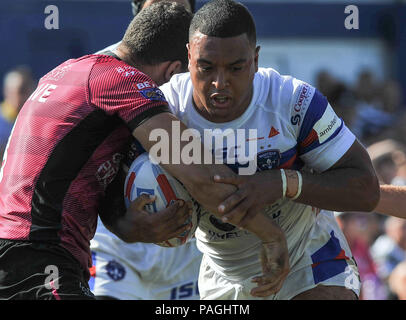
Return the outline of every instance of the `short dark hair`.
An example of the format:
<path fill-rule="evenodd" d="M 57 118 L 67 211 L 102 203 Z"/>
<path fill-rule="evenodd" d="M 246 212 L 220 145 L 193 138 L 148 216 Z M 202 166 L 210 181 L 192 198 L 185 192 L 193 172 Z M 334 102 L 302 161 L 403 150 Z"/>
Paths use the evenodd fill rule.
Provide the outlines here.
<path fill-rule="evenodd" d="M 132 10 L 132 12 L 134 16 L 138 14 L 141 9 L 142 9 L 144 5 L 147 0 L 131 0 Z M 191 8 L 193 14 L 195 10 L 195 0 L 188 0 Z"/>
<path fill-rule="evenodd" d="M 192 14 L 184 6 L 174 2 L 166 2 L 164 1 L 153 4 L 142 10 L 133 19 L 129 25 L 123 37 L 122 42 L 128 49 L 132 59 L 137 62 L 148 65 L 154 65 L 162 62 L 180 60 L 185 68 L 187 65 L 187 52 L 186 45 L 188 41 L 188 29 L 192 18 Z"/>
<path fill-rule="evenodd" d="M 194 34 L 198 31 L 207 36 L 218 37 L 222 38 L 238 36 L 242 34 L 246 33 L 251 44 L 256 45 L 256 29 L 254 20 L 248 9 L 241 3 L 230 0 L 212 0 L 197 11 L 192 20 L 189 32 L 189 40 L 191 40 Z"/>

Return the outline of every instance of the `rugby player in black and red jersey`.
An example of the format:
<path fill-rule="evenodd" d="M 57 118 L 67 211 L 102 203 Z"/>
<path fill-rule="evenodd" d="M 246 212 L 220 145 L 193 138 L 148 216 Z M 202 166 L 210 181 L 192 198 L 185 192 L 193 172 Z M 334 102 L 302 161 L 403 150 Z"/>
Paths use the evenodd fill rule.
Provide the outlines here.
<path fill-rule="evenodd" d="M 128 27 L 117 53 L 109 52 L 103 55 L 90 55 L 66 61 L 44 76 L 20 112 L 7 147 L 0 174 L 0 291 L 0 299 L 94 299 L 87 285 L 91 260 L 89 242 L 95 233 L 99 204 L 107 187 L 114 178 L 119 168 L 123 148 L 127 145 L 132 133 L 143 128 L 143 123 L 159 114 L 168 114 L 167 103 L 157 86 L 167 81 L 172 74 L 185 70 L 187 63 L 186 46 L 191 13 L 182 6 L 174 3 L 159 3 L 137 15 Z M 174 222 L 168 232 L 176 235 L 189 212 L 187 205 L 180 209 L 179 203 L 166 209 Z M 120 235 L 128 239 L 136 235 L 126 235 L 124 230 Z"/>

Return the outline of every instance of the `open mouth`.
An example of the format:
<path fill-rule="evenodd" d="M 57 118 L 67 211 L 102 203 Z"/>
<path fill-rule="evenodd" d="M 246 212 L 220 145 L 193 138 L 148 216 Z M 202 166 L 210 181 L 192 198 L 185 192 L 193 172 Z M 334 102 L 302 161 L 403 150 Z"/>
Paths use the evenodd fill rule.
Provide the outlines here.
<path fill-rule="evenodd" d="M 220 94 L 214 94 L 210 96 L 211 103 L 212 103 L 214 107 L 224 108 L 229 106 L 231 103 L 231 98 L 228 96 Z"/>

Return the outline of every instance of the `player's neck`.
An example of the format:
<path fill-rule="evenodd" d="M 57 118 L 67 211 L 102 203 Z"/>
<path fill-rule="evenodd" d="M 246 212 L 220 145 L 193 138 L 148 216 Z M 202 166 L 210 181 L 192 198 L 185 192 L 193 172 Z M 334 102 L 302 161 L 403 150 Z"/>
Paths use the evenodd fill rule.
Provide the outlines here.
<path fill-rule="evenodd" d="M 131 57 L 129 50 L 124 46 L 119 45 L 114 51 L 115 54 L 123 61 L 127 64 L 136 68 L 140 70 L 140 65 L 134 61 Z"/>

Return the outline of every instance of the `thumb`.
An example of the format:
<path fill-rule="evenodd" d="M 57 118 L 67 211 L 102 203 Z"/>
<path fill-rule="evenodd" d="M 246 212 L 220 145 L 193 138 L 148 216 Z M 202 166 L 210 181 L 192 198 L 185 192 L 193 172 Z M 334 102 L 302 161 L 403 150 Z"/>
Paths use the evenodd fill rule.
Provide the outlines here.
<path fill-rule="evenodd" d="M 135 209 L 138 210 L 144 210 L 142 209 L 146 206 L 145 205 L 152 203 L 156 200 L 156 195 L 142 194 L 141 195 L 131 202 L 130 207 Z"/>

